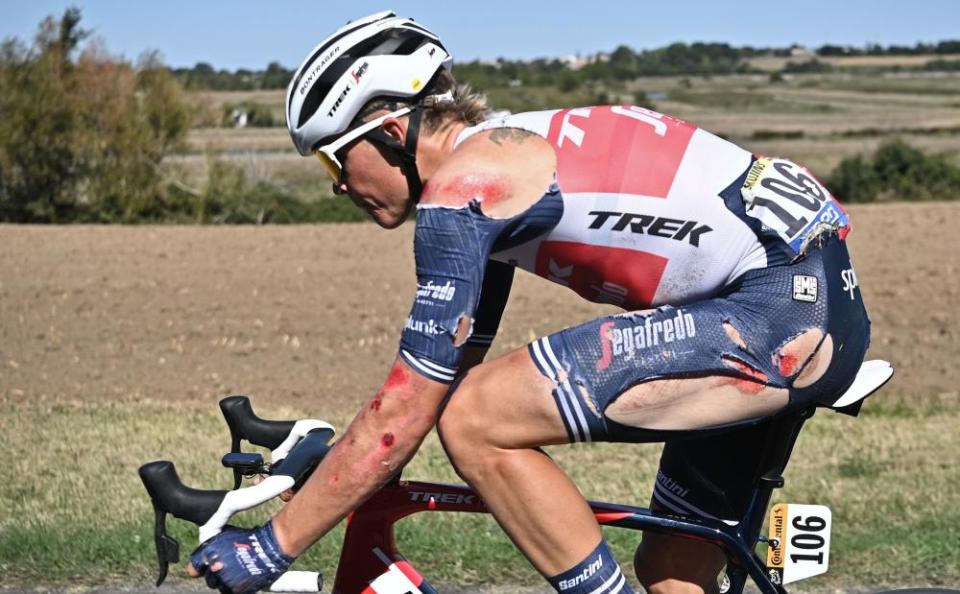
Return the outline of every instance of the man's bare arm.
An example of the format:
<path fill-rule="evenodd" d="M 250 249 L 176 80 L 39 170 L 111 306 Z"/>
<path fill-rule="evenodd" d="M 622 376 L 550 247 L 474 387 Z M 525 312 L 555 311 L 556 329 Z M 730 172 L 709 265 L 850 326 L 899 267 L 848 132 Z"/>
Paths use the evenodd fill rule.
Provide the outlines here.
<path fill-rule="evenodd" d="M 383 485 L 411 459 L 435 423 L 439 407 L 449 386 L 429 380 L 414 372 L 398 357 L 384 386 L 363 408 L 304 486 L 274 519 L 273 523 L 279 545 L 288 555 L 297 556 L 319 539 Z"/>

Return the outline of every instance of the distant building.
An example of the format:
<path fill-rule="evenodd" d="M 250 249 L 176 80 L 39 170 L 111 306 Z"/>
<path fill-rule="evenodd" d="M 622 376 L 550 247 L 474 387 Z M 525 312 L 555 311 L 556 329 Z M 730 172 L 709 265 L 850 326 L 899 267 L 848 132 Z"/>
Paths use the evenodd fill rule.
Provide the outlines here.
<path fill-rule="evenodd" d="M 247 126 L 249 118 L 247 111 L 235 108 L 231 111 L 230 118 L 234 128 L 244 128 Z"/>
<path fill-rule="evenodd" d="M 569 55 L 558 59 L 571 70 L 577 70 L 591 63 L 590 57 L 585 57 L 577 54 L 575 55 Z"/>

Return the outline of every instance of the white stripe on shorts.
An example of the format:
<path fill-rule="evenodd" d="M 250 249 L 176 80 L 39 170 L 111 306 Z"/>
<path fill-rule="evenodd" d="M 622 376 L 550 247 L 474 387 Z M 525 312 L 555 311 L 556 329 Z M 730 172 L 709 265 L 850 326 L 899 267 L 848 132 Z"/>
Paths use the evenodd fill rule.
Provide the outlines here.
<path fill-rule="evenodd" d="M 570 400 L 578 418 L 584 434 L 584 441 L 591 442 L 592 438 L 590 432 L 589 427 L 583 413 L 582 409 L 571 384 L 568 377 L 563 383 L 562 387 L 566 387 L 566 392 Z M 542 339 L 545 353 L 558 371 L 558 378 L 561 367 L 558 359 L 554 353 L 547 337 Z"/>
<path fill-rule="evenodd" d="M 536 362 L 543 371 L 546 372 L 551 380 L 557 381 L 556 372 L 547 362 L 542 352 L 542 348 L 540 344 L 541 339 L 537 339 L 531 344 Z"/>
<path fill-rule="evenodd" d="M 545 349 L 544 345 L 548 343 L 546 338 L 541 338 L 532 343 L 534 355 L 536 357 L 539 364 L 548 374 L 551 380 L 558 383 L 556 390 L 557 399 L 560 403 L 561 409 L 560 411 L 566 422 L 573 432 L 573 442 L 581 442 L 586 440 L 584 436 L 587 432 L 581 426 L 576 417 L 571 410 L 571 404 L 569 395 L 565 389 L 563 384 L 559 384 L 559 368 L 546 358 L 544 354 Z"/>

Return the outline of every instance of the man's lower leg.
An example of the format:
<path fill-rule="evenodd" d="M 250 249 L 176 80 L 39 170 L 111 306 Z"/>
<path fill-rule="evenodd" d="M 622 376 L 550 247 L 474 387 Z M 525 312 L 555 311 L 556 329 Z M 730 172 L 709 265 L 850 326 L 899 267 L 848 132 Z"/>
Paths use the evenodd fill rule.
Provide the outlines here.
<path fill-rule="evenodd" d="M 569 569 L 548 579 L 557 592 L 564 594 L 632 594 L 632 590 L 626 581 L 625 577 L 613 556 L 605 540 L 601 540 L 597 547 L 583 560 Z"/>

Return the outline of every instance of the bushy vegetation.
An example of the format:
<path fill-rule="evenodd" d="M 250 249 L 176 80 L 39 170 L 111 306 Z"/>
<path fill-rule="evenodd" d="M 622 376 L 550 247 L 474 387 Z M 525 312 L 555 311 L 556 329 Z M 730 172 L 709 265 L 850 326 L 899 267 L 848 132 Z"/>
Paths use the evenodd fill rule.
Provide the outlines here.
<path fill-rule="evenodd" d="M 192 188 L 182 184 L 178 184 L 170 188 L 171 199 L 166 219 L 174 222 L 208 224 L 272 224 L 364 221 L 367 217 L 363 211 L 353 206 L 349 200 L 334 200 L 318 195 L 302 196 L 266 179 L 254 179 L 244 168 L 219 160 L 210 160 L 204 188 Z"/>
<path fill-rule="evenodd" d="M 898 45 L 882 46 L 878 44 L 868 44 L 862 48 L 853 46 L 841 46 L 828 44 L 817 48 L 816 53 L 822 56 L 867 55 L 917 55 L 940 54 L 955 54 L 960 53 L 960 40 L 946 40 L 936 43 L 927 43 L 919 42 L 913 46 L 904 46 Z"/>
<path fill-rule="evenodd" d="M 913 201 L 938 200 L 960 200 L 960 167 L 955 166 L 942 156 L 928 155 L 898 139 L 880 146 L 871 159 L 858 155 L 844 160 L 835 168 L 828 181 L 828 186 L 842 202 L 874 202 L 900 200 Z"/>
<path fill-rule="evenodd" d="M 217 106 L 206 111 L 188 101 L 183 86 L 201 89 L 256 89 L 283 87 L 293 72 L 273 61 L 264 71 L 216 71 L 208 64 L 170 71 L 155 54 L 146 53 L 134 64 L 112 55 L 80 26 L 80 10 L 71 7 L 58 18 L 46 18 L 29 45 L 15 39 L 2 42 L 0 54 L 0 222 L 181 223 L 274 223 L 365 220 L 364 213 L 345 200 L 331 200 L 308 184 L 279 184 L 227 161 L 210 160 L 201 179 L 185 183 L 166 157 L 185 148 L 184 138 L 190 125 L 231 126 L 237 113 L 244 113 L 247 126 L 276 126 L 283 122 L 276 107 L 248 100 Z M 745 59 L 778 51 L 715 43 L 676 44 L 639 53 L 626 46 L 577 62 L 558 60 L 473 62 L 457 65 L 458 77 L 486 93 L 494 107 L 514 111 L 607 103 L 631 103 L 652 107 L 643 91 L 636 88 L 636 77 L 664 74 L 709 75 L 748 71 Z M 929 156 L 901 142 L 884 145 L 872 158 L 854 157 L 841 162 L 829 182 L 844 201 L 953 199 L 960 194 L 960 173 L 943 157 Z M 769 92 L 693 89 L 690 78 L 682 78 L 669 100 L 740 111 L 781 106 Z M 753 132 L 753 140 L 801 139 L 805 132 L 760 129 Z M 819 72 L 832 67 L 815 59 L 786 65 L 785 72 Z M 950 41 L 921 49 L 946 55 L 958 48 Z M 856 129 L 839 135 L 882 135 L 890 130 Z M 956 133 L 951 127 L 899 132 L 939 134 Z M 939 69 L 953 69 L 958 62 L 944 59 L 933 65 Z M 820 49 L 819 55 L 839 55 L 837 51 Z"/>
<path fill-rule="evenodd" d="M 816 59 L 811 59 L 803 62 L 789 62 L 783 67 L 783 72 L 792 74 L 813 73 L 820 73 L 834 71 L 834 66 Z"/>
<path fill-rule="evenodd" d="M 717 75 L 751 71 L 746 59 L 764 56 L 790 57 L 799 46 L 777 48 L 744 46 L 734 47 L 724 43 L 675 43 L 662 48 L 637 51 L 623 44 L 609 53 L 600 53 L 585 60 L 574 69 L 567 61 L 545 58 L 528 61 L 509 60 L 458 62 L 456 68 L 458 78 L 484 91 L 520 84 L 526 86 L 555 86 L 565 93 L 581 88 L 584 84 L 601 82 L 618 83 L 641 76 Z M 294 71 L 273 61 L 263 70 L 239 69 L 235 71 L 216 69 L 208 63 L 200 62 L 191 68 L 178 68 L 171 71 L 187 89 L 220 90 L 252 90 L 285 88 Z M 816 55 L 824 57 L 867 55 L 937 55 L 960 54 L 960 40 L 947 40 L 934 43 L 920 43 L 910 46 L 868 44 L 864 47 L 824 45 L 814 50 Z M 790 72 L 819 72 L 830 66 L 818 60 L 812 65 L 806 62 Z M 922 68 L 934 70 L 954 69 L 955 63 L 941 58 Z"/>
<path fill-rule="evenodd" d="M 269 63 L 265 70 L 238 69 L 232 72 L 225 69 L 218 70 L 208 63 L 200 62 L 191 68 L 177 68 L 172 70 L 173 75 L 189 90 L 244 90 L 277 89 L 285 88 L 292 77 L 293 71 L 274 61 Z"/>
<path fill-rule="evenodd" d="M 163 160 L 181 147 L 191 120 L 191 108 L 180 85 L 154 54 L 144 54 L 135 66 L 108 53 L 98 41 L 83 43 L 88 34 L 80 26 L 80 10 L 71 7 L 59 19 L 49 18 L 43 22 L 31 47 L 10 39 L 0 47 L 0 185 L 0 222 L 61 223 L 71 222 L 104 223 L 176 222 L 185 223 L 277 223 L 364 220 L 364 213 L 343 200 L 329 200 L 317 194 L 305 196 L 264 179 L 252 179 L 243 168 L 223 161 L 211 161 L 201 188 L 193 188 L 177 178 Z M 246 112 L 248 125 L 267 126 L 276 123 L 270 108 L 250 102 L 229 107 L 225 117 L 235 108 Z"/>
<path fill-rule="evenodd" d="M 4 42 L 0 51 L 0 178 L 0 220 L 10 222 L 127 222 L 162 217 L 165 209 L 165 181 L 160 165 L 164 158 L 179 145 L 189 126 L 189 112 L 178 85 L 154 54 L 145 54 L 135 66 L 107 53 L 97 41 L 78 47 L 88 33 L 79 27 L 80 11 L 72 7 L 59 19 L 47 18 L 41 25 L 32 47 L 12 39 Z"/>
<path fill-rule="evenodd" d="M 937 59 L 926 63 L 923 68 L 928 71 L 960 71 L 960 60 L 955 60 Z"/>
<path fill-rule="evenodd" d="M 672 76 L 708 76 L 760 72 L 750 65 L 750 59 L 765 56 L 791 57 L 801 48 L 794 46 L 779 48 L 735 47 L 725 43 L 675 43 L 661 48 L 638 51 L 623 44 L 613 50 L 585 57 L 574 57 L 563 60 L 543 58 L 525 61 L 500 58 L 492 61 L 457 62 L 455 71 L 458 79 L 487 94 L 498 109 L 521 111 L 602 103 L 631 102 L 644 105 L 643 92 L 630 87 L 630 83 L 639 77 Z M 256 90 L 285 88 L 294 71 L 272 61 L 265 70 L 216 70 L 209 63 L 201 62 L 192 67 L 173 70 L 174 75 L 187 89 L 222 90 Z M 830 57 L 857 55 L 900 55 L 960 53 L 960 41 L 942 41 L 934 44 L 918 44 L 912 47 L 869 45 L 862 47 L 825 45 L 815 50 L 815 56 Z M 814 58 L 788 62 L 781 72 L 772 73 L 771 82 L 783 81 L 783 74 L 824 73 L 842 68 Z M 955 70 L 958 61 L 938 58 L 920 66 L 878 65 L 869 67 L 875 71 L 913 70 Z M 858 66 L 848 66 L 841 69 L 863 68 Z"/>
<path fill-rule="evenodd" d="M 512 86 L 553 86 L 567 92 L 592 82 L 618 83 L 641 76 L 700 74 L 725 74 L 750 70 L 743 59 L 772 51 L 749 48 L 735 48 L 725 43 L 675 43 L 666 47 L 652 50 L 636 51 L 625 45 L 618 46 L 612 53 L 597 55 L 574 68 L 567 62 L 556 59 L 540 59 L 529 61 L 501 59 L 491 62 L 478 60 L 456 64 L 456 72 L 459 79 L 483 90 Z M 272 61 L 263 71 L 240 69 L 232 72 L 224 69 L 216 70 L 209 63 L 201 62 L 190 68 L 179 68 L 171 71 L 187 89 L 222 90 L 252 90 L 285 88 L 294 71 Z"/>

